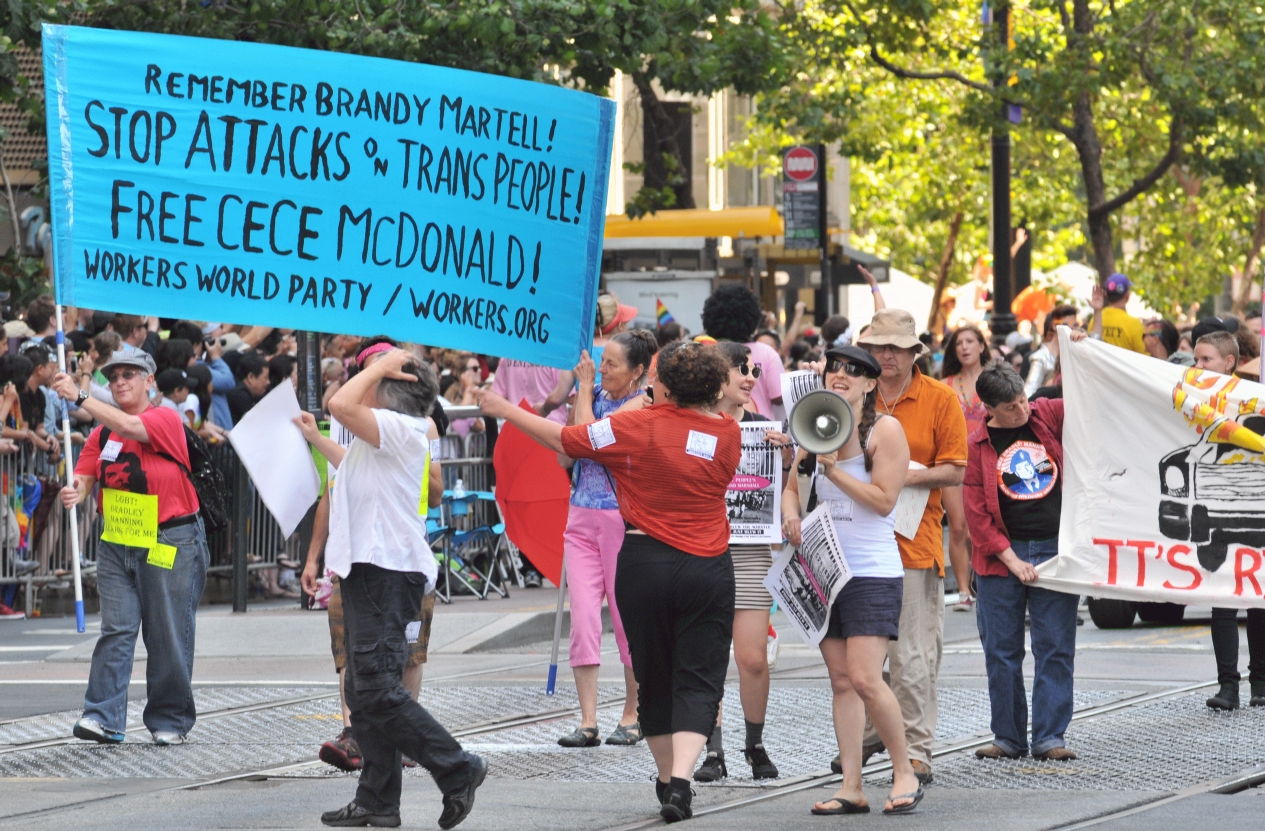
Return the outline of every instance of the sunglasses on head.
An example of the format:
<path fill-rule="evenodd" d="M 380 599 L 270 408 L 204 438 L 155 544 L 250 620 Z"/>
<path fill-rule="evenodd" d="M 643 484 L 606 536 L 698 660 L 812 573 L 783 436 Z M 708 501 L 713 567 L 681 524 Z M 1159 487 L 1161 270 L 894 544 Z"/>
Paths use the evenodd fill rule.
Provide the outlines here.
<path fill-rule="evenodd" d="M 829 374 L 838 373 L 841 369 L 850 377 L 871 377 L 871 369 L 859 363 L 836 357 L 828 357 L 825 366 L 825 372 Z"/>
<path fill-rule="evenodd" d="M 756 379 L 761 378 L 762 370 L 759 365 L 753 366 L 745 363 L 737 368 L 744 377 L 748 375 Z"/>

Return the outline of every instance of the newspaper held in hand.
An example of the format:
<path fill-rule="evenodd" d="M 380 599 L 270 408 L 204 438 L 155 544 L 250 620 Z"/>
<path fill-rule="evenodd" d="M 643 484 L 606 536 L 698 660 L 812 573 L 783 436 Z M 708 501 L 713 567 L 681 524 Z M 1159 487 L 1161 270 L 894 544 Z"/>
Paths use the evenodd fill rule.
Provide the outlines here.
<path fill-rule="evenodd" d="M 829 611 L 840 591 L 852 576 L 849 569 L 829 513 L 828 505 L 821 505 L 803 521 L 801 528 L 801 545 L 797 548 L 786 546 L 764 580 L 764 584 L 809 645 L 818 646 L 825 635 L 829 622 Z"/>
<path fill-rule="evenodd" d="M 740 464 L 726 494 L 726 504 L 730 527 L 730 544 L 776 544 L 782 542 L 780 501 L 782 488 L 781 451 L 766 439 L 765 432 L 780 430 L 780 423 L 757 421 L 741 423 L 742 453 Z"/>
<path fill-rule="evenodd" d="M 901 489 L 894 511 L 895 532 L 906 539 L 913 540 L 921 523 L 929 499 L 930 489 L 924 487 L 906 486 Z M 925 470 L 926 466 L 911 460 L 909 464 L 909 470 Z"/>
<path fill-rule="evenodd" d="M 783 402 L 783 406 L 788 416 L 796 404 L 804 395 L 815 390 L 823 388 L 822 379 L 820 375 L 810 370 L 800 370 L 781 374 L 780 380 Z"/>

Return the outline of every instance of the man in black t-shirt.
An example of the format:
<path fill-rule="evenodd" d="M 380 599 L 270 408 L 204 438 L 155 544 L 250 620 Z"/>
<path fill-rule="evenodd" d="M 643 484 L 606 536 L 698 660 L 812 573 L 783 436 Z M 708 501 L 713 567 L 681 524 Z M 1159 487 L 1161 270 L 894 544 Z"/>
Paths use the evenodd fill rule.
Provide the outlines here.
<path fill-rule="evenodd" d="M 1063 400 L 1052 398 L 1029 403 L 1022 379 L 1008 363 L 989 364 L 976 381 L 976 391 L 990 419 L 969 438 L 964 494 L 978 597 L 977 622 L 984 648 L 995 742 L 975 752 L 979 758 L 1017 758 L 1031 753 L 1036 759 L 1069 760 L 1077 756 L 1064 745 L 1064 733 L 1072 715 L 1073 675 L 1078 597 L 1030 585 L 1038 578 L 1035 567 L 1057 555 L 1062 491 L 1062 449 Z M 1031 616 L 1031 642 L 1036 668 L 1032 702 L 1033 723 L 1031 744 L 1027 735 L 1027 706 L 1023 672 L 1025 652 L 1025 611 Z"/>

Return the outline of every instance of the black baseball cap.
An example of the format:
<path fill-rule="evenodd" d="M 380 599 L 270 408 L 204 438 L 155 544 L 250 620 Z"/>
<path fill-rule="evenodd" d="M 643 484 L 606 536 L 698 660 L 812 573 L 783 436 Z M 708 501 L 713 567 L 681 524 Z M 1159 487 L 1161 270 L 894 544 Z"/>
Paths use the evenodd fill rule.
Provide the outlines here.
<path fill-rule="evenodd" d="M 848 345 L 849 346 L 833 347 L 826 351 L 825 356 L 827 360 L 834 358 L 860 366 L 867 377 L 876 379 L 881 375 L 882 369 L 877 360 L 866 350 L 856 346 Z"/>

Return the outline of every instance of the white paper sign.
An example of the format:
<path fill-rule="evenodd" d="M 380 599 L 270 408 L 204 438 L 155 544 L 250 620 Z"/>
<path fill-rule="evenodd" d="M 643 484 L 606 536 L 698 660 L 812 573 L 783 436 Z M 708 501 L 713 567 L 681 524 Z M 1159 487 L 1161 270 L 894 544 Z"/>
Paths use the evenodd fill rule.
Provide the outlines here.
<path fill-rule="evenodd" d="M 909 540 L 913 540 L 922 521 L 930 493 L 930 488 L 907 486 L 900 491 L 894 511 L 895 529 L 896 533 Z M 911 460 L 909 464 L 909 470 L 925 470 L 926 466 Z"/>
<path fill-rule="evenodd" d="M 804 520 L 801 527 L 802 540 L 799 548 L 787 546 L 772 567 L 763 583 L 809 645 L 817 646 L 825 636 L 829 621 L 829 611 L 843 586 L 852 578 L 830 516 L 828 505 L 820 505 Z"/>
<path fill-rule="evenodd" d="M 706 433 L 690 430 L 687 438 L 686 453 L 709 461 L 713 460 L 717 445 L 717 437 Z"/>
<path fill-rule="evenodd" d="M 1265 608 L 1265 531 L 1261 527 L 1265 503 L 1265 385 L 1169 363 L 1092 340 L 1070 343 L 1066 327 L 1060 327 L 1060 360 L 1064 378 L 1063 489 L 1058 556 L 1038 566 L 1038 586 L 1070 593 L 1119 599 L 1244 608 Z M 996 478 L 987 478 L 987 487 L 997 487 Z"/>
<path fill-rule="evenodd" d="M 616 438 L 609 418 L 606 418 L 593 422 L 588 425 L 588 432 L 591 445 L 593 450 L 599 450 L 616 443 Z"/>
<path fill-rule="evenodd" d="M 740 422 L 742 438 L 742 454 L 739 467 L 725 495 L 730 526 L 730 544 L 777 544 L 782 542 L 781 524 L 782 458 L 780 450 L 765 439 L 765 432 L 771 430 L 780 430 L 780 423 L 762 422 Z"/>
<path fill-rule="evenodd" d="M 239 458 L 246 468 L 261 498 L 279 525 L 284 537 L 290 537 L 320 493 L 320 479 L 308 445 L 298 427 L 291 421 L 302 413 L 291 383 L 281 383 L 259 401 L 237 424 L 229 434 L 229 438 Z"/>
<path fill-rule="evenodd" d="M 810 370 L 800 370 L 783 373 L 780 378 L 783 402 L 788 417 L 796 404 L 804 395 L 815 390 L 823 388 L 822 379 L 819 374 Z"/>

